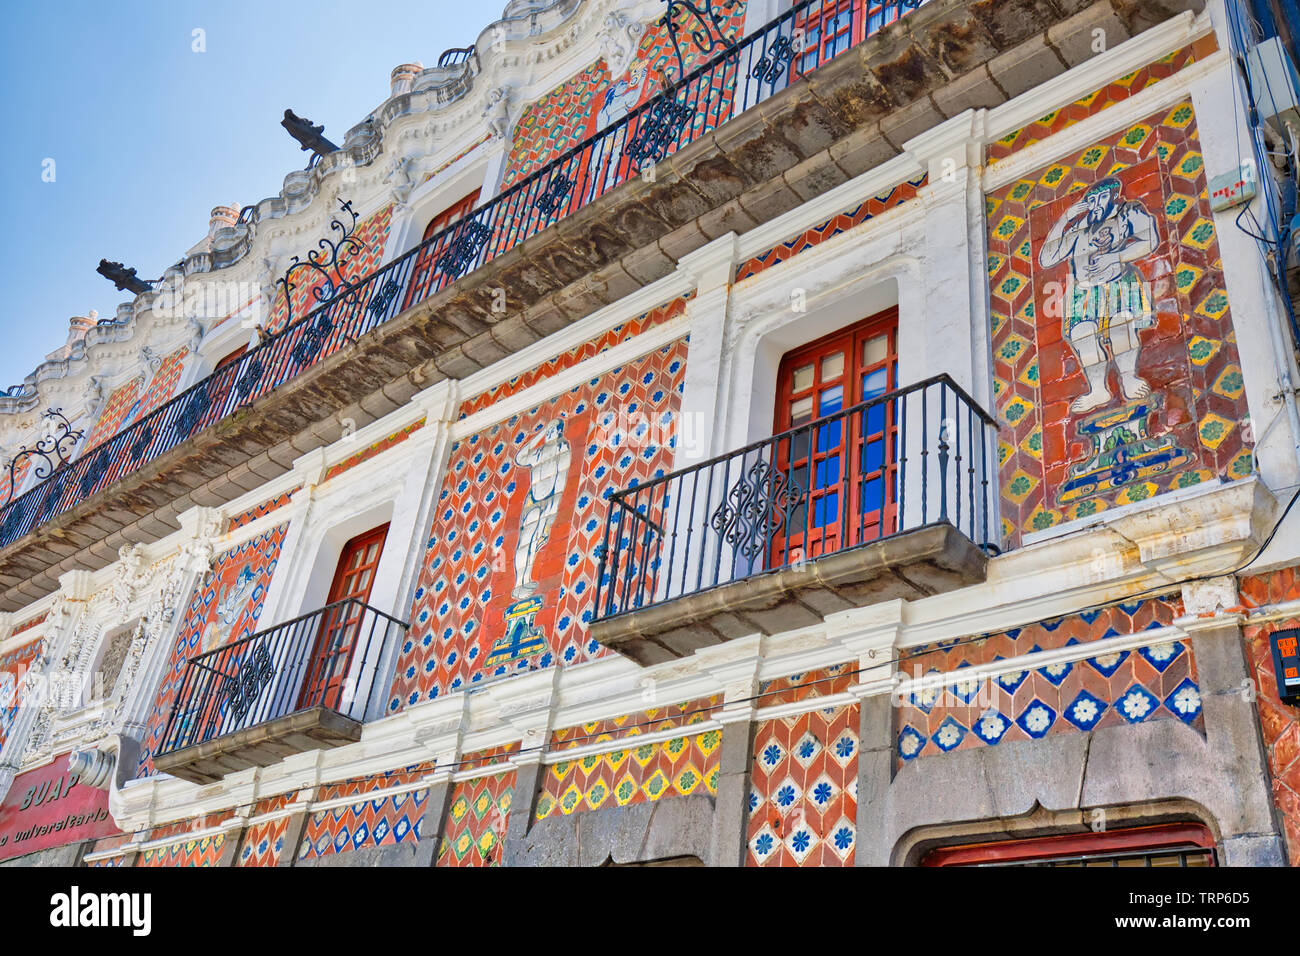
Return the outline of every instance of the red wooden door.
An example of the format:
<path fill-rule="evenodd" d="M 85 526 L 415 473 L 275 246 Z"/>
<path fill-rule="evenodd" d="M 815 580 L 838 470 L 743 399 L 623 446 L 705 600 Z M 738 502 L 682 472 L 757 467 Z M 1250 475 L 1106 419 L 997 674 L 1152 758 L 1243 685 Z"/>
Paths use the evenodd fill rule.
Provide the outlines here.
<path fill-rule="evenodd" d="M 348 673 L 363 614 L 362 606 L 369 601 L 375 574 L 389 526 L 385 524 L 350 540 L 343 547 L 327 601 L 329 607 L 322 618 L 315 641 L 299 706 L 303 708 L 322 705 L 339 710 L 342 688 Z M 360 603 L 335 604 L 350 599 Z"/>
<path fill-rule="evenodd" d="M 402 308 L 405 309 L 427 297 L 436 287 L 438 271 L 437 261 L 446 252 L 456 234 L 452 233 L 423 249 L 417 255 Z M 421 239 L 422 243 L 464 218 L 473 210 L 480 194 L 480 189 L 473 192 L 433 217 L 427 226 Z"/>
<path fill-rule="evenodd" d="M 897 389 L 897 309 L 893 309 L 790 352 L 783 359 L 779 370 L 775 431 L 791 433 L 777 442 L 776 463 L 788 482 L 802 492 L 799 505 L 791 510 L 772 546 L 771 567 L 780 566 L 800 559 L 816 557 L 893 533 L 896 529 L 898 412 L 891 399 L 845 415 L 844 410 Z"/>

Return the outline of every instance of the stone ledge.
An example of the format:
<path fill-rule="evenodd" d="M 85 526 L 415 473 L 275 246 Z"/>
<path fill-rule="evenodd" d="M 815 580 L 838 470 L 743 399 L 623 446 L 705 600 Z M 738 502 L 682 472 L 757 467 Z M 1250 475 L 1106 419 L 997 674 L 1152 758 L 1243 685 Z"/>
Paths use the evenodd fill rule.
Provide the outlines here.
<path fill-rule="evenodd" d="M 154 766 L 156 770 L 193 783 L 204 784 L 216 782 L 227 774 L 250 768 L 277 765 L 288 755 L 360 741 L 362 724 L 327 708 L 314 707 L 155 757 Z"/>
<path fill-rule="evenodd" d="M 819 623 L 829 614 L 895 599 L 913 600 L 955 590 L 985 581 L 988 557 L 981 549 L 948 523 L 908 531 L 858 547 L 809 560 L 802 569 L 788 568 L 757 575 L 591 623 L 590 637 L 644 666 L 688 656 L 698 649 L 756 633 L 775 634 Z"/>

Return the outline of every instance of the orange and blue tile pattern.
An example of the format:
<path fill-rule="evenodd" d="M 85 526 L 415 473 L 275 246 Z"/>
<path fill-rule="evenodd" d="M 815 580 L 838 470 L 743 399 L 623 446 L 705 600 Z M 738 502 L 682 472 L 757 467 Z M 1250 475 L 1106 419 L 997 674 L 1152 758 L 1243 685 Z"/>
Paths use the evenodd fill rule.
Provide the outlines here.
<path fill-rule="evenodd" d="M 425 419 L 420 419 L 361 450 L 327 469 L 324 480 L 328 481 L 358 465 L 375 457 L 409 438 L 414 433 L 424 427 Z"/>
<path fill-rule="evenodd" d="M 748 805 L 747 866 L 853 866 L 856 841 L 859 706 L 853 703 L 760 722 L 756 729 Z"/>
<path fill-rule="evenodd" d="M 231 531 L 248 524 L 257 519 L 275 511 L 289 504 L 292 497 L 302 486 L 297 486 L 279 495 L 267 500 L 228 519 L 227 532 Z"/>
<path fill-rule="evenodd" d="M 1283 704 L 1279 696 L 1269 637 L 1275 631 L 1300 627 L 1300 615 L 1292 618 L 1245 626 L 1244 633 L 1248 658 L 1257 690 L 1256 703 L 1272 778 L 1272 792 L 1292 865 L 1300 867 L 1300 709 Z M 1257 576 L 1243 577 L 1240 582 L 1241 603 L 1250 608 L 1290 601 L 1300 600 L 1300 568 L 1292 567 Z"/>
<path fill-rule="evenodd" d="M 1107 653 L 1076 661 L 1000 674 L 992 679 L 961 681 L 958 675 L 945 687 L 927 687 L 906 695 L 896 713 L 897 764 L 950 752 L 1163 719 L 1177 719 L 1204 734 L 1202 704 L 1191 646 L 1182 640 L 1167 640 L 1135 649 Z M 970 640 L 950 641 L 917 649 L 899 662 L 900 675 L 907 680 L 938 673 L 957 675 L 966 667 L 1168 626 L 1181 612 L 1181 601 L 1155 598 L 1090 610 Z"/>
<path fill-rule="evenodd" d="M 915 199 L 918 192 L 928 184 L 928 174 L 923 174 L 919 178 L 901 183 L 886 192 L 869 198 L 851 209 L 846 210 L 787 241 L 770 248 L 741 264 L 737 271 L 736 282 L 755 276 L 768 269 L 882 214 Z"/>
<path fill-rule="evenodd" d="M 39 657 L 45 644 L 44 639 L 38 638 L 0 656 L 0 748 L 2 748 L 9 732 L 23 704 L 24 680 L 28 670 Z"/>
<path fill-rule="evenodd" d="M 189 658 L 224 644 L 244 638 L 254 633 L 266 598 L 266 592 L 277 565 L 281 547 L 289 526 L 286 522 L 217 557 L 193 595 L 152 710 L 142 742 L 138 777 L 153 775 L 153 753 L 160 743 Z"/>
<path fill-rule="evenodd" d="M 278 867 L 287 849 L 291 853 L 294 848 L 284 846 L 291 817 L 286 815 L 266 822 L 253 824 L 244 831 L 235 864 L 241 867 Z M 254 805 L 251 816 L 256 817 L 284 809 L 294 802 L 297 793 L 279 795 L 259 801 Z"/>
<path fill-rule="evenodd" d="M 694 291 L 643 313 L 628 321 L 615 326 L 604 333 L 589 340 L 465 401 L 461 404 L 458 419 L 463 419 L 556 374 L 604 352 L 615 346 L 631 339 L 645 331 L 683 315 L 687 304 L 694 296 Z"/>
<path fill-rule="evenodd" d="M 453 444 L 429 537 L 414 602 L 408 639 L 399 652 L 398 668 L 386 710 L 390 712 L 521 669 L 573 664 L 609 653 L 586 634 L 596 592 L 597 550 L 605 535 L 605 496 L 615 490 L 670 470 L 677 437 L 675 429 L 688 347 L 684 338 L 645 355 Z M 531 578 L 539 606 L 532 624 L 542 646 L 505 662 L 486 664 L 500 641 L 509 638 L 505 613 L 512 606 L 516 549 L 530 483 L 529 472 L 515 461 L 518 453 L 559 421 L 571 460 L 548 537 L 536 553 Z"/>
<path fill-rule="evenodd" d="M 333 854 L 418 841 L 421 837 L 423 815 L 428 796 L 427 788 L 367 798 L 367 794 L 416 781 L 433 770 L 433 762 L 421 764 L 372 776 L 359 780 L 322 787 L 317 799 L 322 802 L 340 797 L 355 796 L 362 798 L 354 803 L 311 814 L 306 822 L 298 859 L 307 860 Z"/>
<path fill-rule="evenodd" d="M 516 774 L 514 770 L 504 772 L 457 783 L 454 787 L 449 801 L 448 814 L 435 865 L 445 867 L 476 867 L 501 865 L 501 843 L 504 839 L 513 800 Z"/>
<path fill-rule="evenodd" d="M 657 18 L 646 25 L 633 60 L 621 75 L 613 78 L 603 58 L 574 75 L 527 108 L 513 130 L 511 147 L 502 181 L 502 190 L 519 182 L 652 98 L 662 87 L 661 78 L 676 79 L 679 74 L 676 55 L 667 27 Z M 729 117 L 736 78 L 734 66 L 718 77 L 720 88 L 710 103 L 709 116 L 698 110 L 695 123 L 715 125 Z M 723 37 L 729 41 L 740 36 L 747 4 L 741 0 L 727 10 L 719 10 Z M 706 57 L 687 29 L 677 35 L 686 74 L 705 62 Z"/>

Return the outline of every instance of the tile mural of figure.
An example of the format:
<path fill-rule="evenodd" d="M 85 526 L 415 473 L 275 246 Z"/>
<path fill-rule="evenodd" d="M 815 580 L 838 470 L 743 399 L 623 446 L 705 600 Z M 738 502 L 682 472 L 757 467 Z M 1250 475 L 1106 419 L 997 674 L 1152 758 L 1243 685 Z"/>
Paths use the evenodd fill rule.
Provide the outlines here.
<path fill-rule="evenodd" d="M 1111 176 L 1090 187 L 1054 224 L 1040 249 L 1039 262 L 1046 269 L 1068 260 L 1071 280 L 1062 300 L 1063 333 L 1072 346 L 1088 382 L 1089 391 L 1071 403 L 1071 412 L 1084 413 L 1100 407 L 1113 399 L 1107 382 L 1109 361 L 1114 361 L 1125 399 L 1142 399 L 1152 391 L 1148 382 L 1136 373 L 1140 346 L 1137 332 L 1154 326 L 1154 311 L 1149 283 L 1133 264 L 1155 252 L 1161 243 L 1154 218 L 1141 201 L 1124 199 L 1121 181 Z"/>
<path fill-rule="evenodd" d="M 514 560 L 516 576 L 512 597 L 516 599 L 529 597 L 538 589 L 533 577 L 533 568 L 538 552 L 548 539 L 565 487 L 570 465 L 570 447 L 563 437 L 564 427 L 562 418 L 557 418 L 544 430 L 529 440 L 514 458 L 515 463 L 529 472 L 529 489 L 520 521 L 519 537 Z"/>

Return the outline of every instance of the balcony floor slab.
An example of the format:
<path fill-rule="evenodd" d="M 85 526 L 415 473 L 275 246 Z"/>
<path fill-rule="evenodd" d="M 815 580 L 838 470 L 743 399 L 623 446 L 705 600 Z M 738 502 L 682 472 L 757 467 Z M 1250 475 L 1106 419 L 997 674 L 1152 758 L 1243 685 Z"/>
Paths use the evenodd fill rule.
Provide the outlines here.
<path fill-rule="evenodd" d="M 593 622 L 589 632 L 596 641 L 645 666 L 688 656 L 698 649 L 756 633 L 774 634 L 818 624 L 829 614 L 895 599 L 919 599 L 980 583 L 986 579 L 988 556 L 975 544 L 948 523 L 925 526 L 861 546 L 812 559 L 800 568 L 791 567 L 764 573 Z"/>

